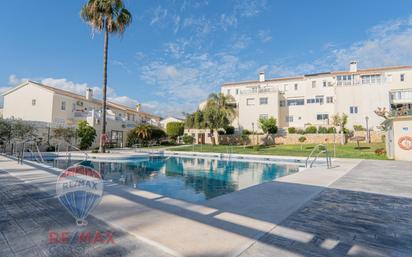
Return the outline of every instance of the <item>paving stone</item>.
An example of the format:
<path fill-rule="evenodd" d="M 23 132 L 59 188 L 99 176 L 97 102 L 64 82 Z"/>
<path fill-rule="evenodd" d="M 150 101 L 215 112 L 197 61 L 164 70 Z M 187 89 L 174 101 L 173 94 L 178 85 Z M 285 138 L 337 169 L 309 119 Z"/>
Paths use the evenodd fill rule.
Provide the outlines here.
<path fill-rule="evenodd" d="M 116 245 L 107 245 L 79 244 L 75 239 L 73 244 L 62 244 L 50 243 L 48 236 L 50 231 L 72 231 L 76 229 L 74 218 L 69 214 L 65 210 L 60 204 L 57 198 L 47 195 L 31 185 L 24 183 L 0 170 L 0 257 L 70 257 L 132 256 L 169 256 L 163 252 L 138 240 L 133 236 L 123 231 L 115 229 L 103 222 L 91 216 L 88 217 L 88 224 L 87 228 L 91 231 L 112 231 L 116 237 L 123 239 L 118 241 L 115 239 Z"/>
<path fill-rule="evenodd" d="M 386 162 L 364 161 L 346 175 L 327 188 L 303 207 L 291 215 L 279 225 L 295 231 L 307 233 L 313 236 L 312 241 L 304 243 L 286 238 L 280 233 L 272 235 L 276 229 L 259 239 L 254 245 L 244 252 L 241 256 L 383 256 L 412 256 L 412 164 L 404 162 Z M 398 165 L 400 166 L 396 169 L 389 170 L 388 166 L 392 167 Z M 323 244 L 326 240 L 330 244 Z"/>

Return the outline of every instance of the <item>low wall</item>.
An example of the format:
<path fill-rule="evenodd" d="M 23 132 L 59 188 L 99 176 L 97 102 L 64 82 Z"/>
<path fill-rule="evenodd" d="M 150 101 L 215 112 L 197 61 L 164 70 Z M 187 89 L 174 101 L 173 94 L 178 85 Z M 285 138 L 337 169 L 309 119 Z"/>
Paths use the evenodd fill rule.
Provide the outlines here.
<path fill-rule="evenodd" d="M 384 138 L 386 133 L 383 131 L 370 131 L 370 135 L 371 143 L 379 143 L 383 142 L 383 136 Z M 367 138 L 366 137 L 366 131 L 355 131 L 354 134 L 354 136 L 359 136 Z"/>
<path fill-rule="evenodd" d="M 303 136 L 306 137 L 306 141 L 302 144 L 316 144 L 331 143 L 335 142 L 340 143 L 342 135 L 338 134 L 334 135 L 335 134 L 307 134 L 303 135 L 299 134 L 294 134 L 282 135 L 272 134 L 267 137 L 266 135 L 248 135 L 249 141 L 248 139 L 248 144 L 252 145 L 261 144 L 269 144 L 301 144 L 298 139 Z M 237 135 L 220 135 L 219 138 L 219 144 L 242 144 L 241 136 Z M 346 136 L 342 136 L 345 138 L 345 142 L 347 142 Z"/>

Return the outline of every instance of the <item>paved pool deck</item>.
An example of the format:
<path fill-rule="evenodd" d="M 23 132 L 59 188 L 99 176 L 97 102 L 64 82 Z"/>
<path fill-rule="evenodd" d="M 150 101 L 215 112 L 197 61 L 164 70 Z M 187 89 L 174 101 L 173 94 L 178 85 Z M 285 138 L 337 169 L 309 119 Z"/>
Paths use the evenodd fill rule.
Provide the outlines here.
<path fill-rule="evenodd" d="M 348 160 L 335 160 L 334 168 L 329 170 L 323 167 L 309 169 L 265 183 L 199 203 L 194 204 L 115 184 L 107 183 L 103 200 L 93 213 L 94 218 L 135 238 L 153 251 L 157 250 L 173 256 L 342 256 L 346 255 L 371 256 L 411 256 L 412 252 L 409 245 L 412 237 L 412 203 L 412 164 L 405 162 Z M 0 169 L 15 177 L 52 195 L 54 194 L 57 171 L 36 165 L 17 165 L 16 161 L 0 156 Z M 150 256 L 149 250 L 145 256 Z"/>

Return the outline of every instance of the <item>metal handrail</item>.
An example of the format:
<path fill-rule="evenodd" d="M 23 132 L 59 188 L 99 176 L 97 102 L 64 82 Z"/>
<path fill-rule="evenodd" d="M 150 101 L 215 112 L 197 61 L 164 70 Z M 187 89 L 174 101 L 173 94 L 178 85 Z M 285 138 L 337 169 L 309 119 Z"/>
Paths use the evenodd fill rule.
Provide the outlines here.
<path fill-rule="evenodd" d="M 75 146 L 71 144 L 68 144 L 67 152 L 66 153 L 68 161 L 71 159 L 71 155 L 70 148 L 72 148 L 79 151 L 80 152 L 85 155 L 85 160 L 88 160 L 89 159 L 89 155 L 87 154 L 88 153 Z"/>
<path fill-rule="evenodd" d="M 329 169 L 332 167 L 332 163 L 331 158 L 327 149 L 327 146 L 323 144 L 319 144 L 314 147 L 309 155 L 306 159 L 305 161 L 305 165 L 306 169 L 308 167 L 308 163 L 310 159 L 317 149 L 319 151 L 317 155 L 313 159 L 310 164 L 308 168 L 312 168 L 314 163 L 318 158 L 321 154 L 325 154 L 327 164 L 327 168 Z M 318 149 L 321 147 L 325 148 L 322 150 Z"/>
<path fill-rule="evenodd" d="M 31 153 L 33 157 L 35 157 L 36 161 L 43 163 L 44 163 L 44 159 L 41 153 L 36 141 L 31 139 L 21 142 L 22 144 L 22 149 L 19 155 L 17 155 L 17 159 L 18 163 L 23 163 L 24 155 L 26 149 Z M 33 151 L 31 149 L 27 148 L 26 147 L 26 143 L 32 143 L 35 145 L 37 153 L 38 153 L 40 160 L 40 161 L 36 158 Z"/>

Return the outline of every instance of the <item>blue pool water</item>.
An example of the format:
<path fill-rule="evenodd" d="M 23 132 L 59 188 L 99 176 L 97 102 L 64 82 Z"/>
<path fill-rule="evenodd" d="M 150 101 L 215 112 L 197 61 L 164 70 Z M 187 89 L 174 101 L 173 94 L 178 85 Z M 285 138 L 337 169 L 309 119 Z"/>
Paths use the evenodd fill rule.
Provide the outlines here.
<path fill-rule="evenodd" d="M 148 191 L 173 198 L 193 202 L 198 202 L 265 182 L 271 181 L 276 178 L 297 172 L 300 167 L 294 164 L 288 165 L 281 165 L 269 163 L 230 161 L 213 159 L 178 157 L 152 156 L 147 159 L 135 159 L 119 162 L 109 162 L 87 161 L 93 168 L 101 172 L 103 179 L 135 188 Z M 67 159 L 56 159 L 47 161 L 49 165 L 59 168 L 64 169 L 79 162 L 75 160 L 67 161 Z"/>

